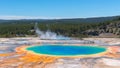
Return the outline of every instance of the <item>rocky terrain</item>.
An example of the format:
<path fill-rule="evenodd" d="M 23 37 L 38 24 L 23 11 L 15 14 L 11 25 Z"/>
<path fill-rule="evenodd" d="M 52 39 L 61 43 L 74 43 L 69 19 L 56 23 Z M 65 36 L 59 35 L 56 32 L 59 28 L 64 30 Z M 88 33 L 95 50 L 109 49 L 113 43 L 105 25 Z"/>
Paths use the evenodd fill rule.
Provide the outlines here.
<path fill-rule="evenodd" d="M 41 60 L 37 60 L 34 56 L 25 57 L 25 56 L 24 52 L 23 54 L 19 54 L 15 52 L 15 48 L 23 45 L 31 45 L 40 44 L 42 42 L 46 42 L 50 41 L 49 42 L 51 41 L 49 40 L 44 41 L 39 39 L 39 38 L 28 37 L 26 38 L 0 38 L 0 68 L 102 68 L 100 67 L 105 68 L 120 68 L 120 40 L 119 38 L 84 38 L 84 40 L 88 40 L 96 42 L 95 45 L 101 43 L 101 46 L 103 46 L 103 44 L 108 47 L 114 47 L 116 51 L 117 48 L 117 54 L 115 54 L 111 53 L 110 56 L 112 57 L 100 56 L 102 57 L 86 58 L 61 58 L 57 59 L 54 61 L 50 63 L 37 62 Z M 27 60 L 28 58 L 32 60 Z M 23 57 L 25 58 L 27 59 L 23 59 Z M 34 60 L 36 59 L 37 61 Z M 51 43 L 53 43 L 52 41 Z"/>
<path fill-rule="evenodd" d="M 84 33 L 89 35 L 103 37 L 120 37 L 120 21 L 110 21 L 112 22 L 105 23 L 99 26 L 95 29 L 90 29 L 85 31 Z"/>

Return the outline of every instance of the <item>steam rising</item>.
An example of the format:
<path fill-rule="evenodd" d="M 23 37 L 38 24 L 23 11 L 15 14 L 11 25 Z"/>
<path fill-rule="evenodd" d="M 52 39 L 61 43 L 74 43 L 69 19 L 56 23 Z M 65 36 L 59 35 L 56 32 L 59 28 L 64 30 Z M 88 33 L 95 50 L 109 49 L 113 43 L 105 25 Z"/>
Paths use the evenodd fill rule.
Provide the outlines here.
<path fill-rule="evenodd" d="M 42 31 L 38 28 L 37 23 L 35 25 L 35 30 L 36 34 L 41 38 L 39 39 L 43 39 L 56 40 L 70 40 L 71 38 L 63 36 L 64 35 L 57 35 L 56 33 L 52 32 L 48 29 L 46 32 Z"/>

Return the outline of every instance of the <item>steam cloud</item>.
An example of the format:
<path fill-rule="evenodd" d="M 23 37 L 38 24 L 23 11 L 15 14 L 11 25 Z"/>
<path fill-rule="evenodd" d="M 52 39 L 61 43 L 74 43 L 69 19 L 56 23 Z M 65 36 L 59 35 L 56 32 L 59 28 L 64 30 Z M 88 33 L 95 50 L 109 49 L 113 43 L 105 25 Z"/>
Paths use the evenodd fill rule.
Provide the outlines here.
<path fill-rule="evenodd" d="M 45 31 L 47 32 L 41 31 L 37 26 L 37 22 L 35 25 L 35 30 L 36 34 L 41 38 L 39 39 L 44 39 L 57 40 L 70 40 L 71 38 L 63 36 L 64 35 L 57 35 L 56 33 L 52 32 L 49 30 Z"/>

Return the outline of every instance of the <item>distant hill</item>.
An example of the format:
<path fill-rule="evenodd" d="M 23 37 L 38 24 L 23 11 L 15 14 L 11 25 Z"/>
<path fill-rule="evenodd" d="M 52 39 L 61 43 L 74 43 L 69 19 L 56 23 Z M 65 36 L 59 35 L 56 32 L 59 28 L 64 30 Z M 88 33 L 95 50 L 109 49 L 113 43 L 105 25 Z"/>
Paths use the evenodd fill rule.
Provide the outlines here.
<path fill-rule="evenodd" d="M 108 17 L 101 17 L 87 18 L 78 18 L 64 19 L 28 19 L 14 20 L 4 20 L 0 19 L 0 23 L 6 23 L 7 22 L 8 23 L 13 21 L 13 22 L 17 21 L 18 23 L 19 21 L 26 22 L 34 22 L 47 23 L 98 23 L 103 22 L 110 21 L 120 18 L 120 16 L 112 16 Z"/>
<path fill-rule="evenodd" d="M 103 22 L 110 21 L 120 18 L 120 16 L 114 16 L 110 17 L 102 17 L 88 18 L 80 18 L 66 19 L 62 19 L 52 20 L 54 21 L 67 23 L 67 22 L 71 23 L 75 22 L 73 23 L 98 23 Z"/>

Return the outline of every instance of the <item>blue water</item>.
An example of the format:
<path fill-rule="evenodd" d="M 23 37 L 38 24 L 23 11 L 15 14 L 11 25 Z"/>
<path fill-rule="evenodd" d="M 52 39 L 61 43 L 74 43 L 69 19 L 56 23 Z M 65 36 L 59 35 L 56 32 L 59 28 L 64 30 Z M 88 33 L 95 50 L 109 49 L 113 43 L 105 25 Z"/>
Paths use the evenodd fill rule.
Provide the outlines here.
<path fill-rule="evenodd" d="M 106 51 L 106 48 L 102 47 L 94 46 L 78 46 L 72 45 L 66 46 L 68 45 L 64 45 L 60 44 L 62 45 L 43 45 L 30 47 L 26 48 L 28 51 L 32 51 L 39 54 L 53 55 L 60 56 L 69 56 L 82 55 L 88 55 L 100 53 Z"/>

